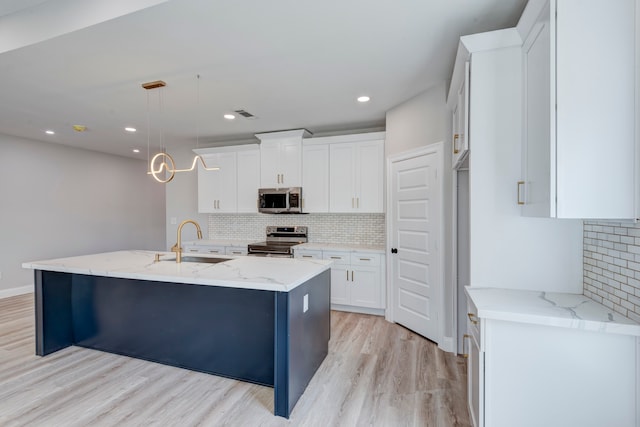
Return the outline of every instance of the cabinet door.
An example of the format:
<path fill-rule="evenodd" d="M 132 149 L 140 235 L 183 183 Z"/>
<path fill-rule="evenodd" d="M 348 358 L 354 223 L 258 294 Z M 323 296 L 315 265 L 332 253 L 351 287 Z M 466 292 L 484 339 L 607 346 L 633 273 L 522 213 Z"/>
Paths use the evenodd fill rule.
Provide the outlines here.
<path fill-rule="evenodd" d="M 280 179 L 280 187 L 299 187 L 302 183 L 302 148 L 301 139 L 297 137 L 297 140 L 288 140 L 282 141 L 279 145 L 279 168 L 281 176 Z"/>
<path fill-rule="evenodd" d="M 350 305 L 349 291 L 350 281 L 348 281 L 349 271 L 346 266 L 338 265 L 333 265 L 331 268 L 331 304 Z"/>
<path fill-rule="evenodd" d="M 303 177 L 302 181 L 303 193 L 303 211 L 307 213 L 325 213 L 329 211 L 329 144 L 323 144 L 321 145 L 303 145 L 302 154 L 303 152 Z"/>
<path fill-rule="evenodd" d="M 257 191 L 260 186 L 260 152 L 257 148 L 252 150 L 238 151 L 237 156 L 237 213 L 257 213 L 257 202 L 258 196 Z"/>
<path fill-rule="evenodd" d="M 216 153 L 204 157 L 208 167 L 217 166 L 221 169 L 214 171 L 207 171 L 202 168 L 198 168 L 198 211 L 201 213 L 210 213 L 235 212 L 236 206 L 236 174 L 235 153 Z"/>
<path fill-rule="evenodd" d="M 479 344 L 473 335 L 469 336 L 470 344 L 469 353 L 467 364 L 467 375 L 468 379 L 467 383 L 468 405 L 473 427 L 483 427 L 484 425 L 481 415 L 482 410 L 481 406 L 483 403 L 481 397 L 481 385 L 483 381 L 484 371 L 483 367 L 484 363 L 483 359 L 483 354 L 480 350 Z"/>
<path fill-rule="evenodd" d="M 334 261 L 331 267 L 331 304 L 350 305 L 350 272 L 349 267 L 350 257 L 349 252 L 339 251 L 323 251 L 323 259 Z"/>
<path fill-rule="evenodd" d="M 379 268 L 371 267 L 357 267 L 352 265 L 349 279 L 350 297 L 350 305 L 373 308 L 383 308 L 381 300 L 380 272 Z"/>
<path fill-rule="evenodd" d="M 453 168 L 456 169 L 461 166 L 468 153 L 469 147 L 468 127 L 469 117 L 469 93 L 470 71 L 470 64 L 467 60 L 465 64 L 465 74 L 461 85 L 457 93 L 457 102 L 454 111 L 454 124 L 453 147 L 452 158 Z"/>
<path fill-rule="evenodd" d="M 524 107 L 523 168 L 524 188 L 520 188 L 519 201 L 522 205 L 522 213 L 527 216 L 544 217 L 555 216 L 555 188 L 555 149 L 551 147 L 556 142 L 551 137 L 551 129 L 552 115 L 550 94 L 551 84 L 549 3 L 548 2 L 523 46 L 524 56 Z"/>
<path fill-rule="evenodd" d="M 359 212 L 376 213 L 384 212 L 383 202 L 384 162 L 384 140 L 359 143 L 357 145 L 356 170 L 357 176 L 357 187 L 355 205 L 355 210 Z"/>
<path fill-rule="evenodd" d="M 596 1 L 565 0 L 557 2 L 556 53 L 550 57 L 556 59 L 556 83 L 555 88 L 556 106 L 557 214 L 558 218 L 637 218 L 636 203 L 639 191 L 636 186 L 639 137 L 636 128 L 640 122 L 637 87 L 640 63 L 637 33 L 640 19 L 636 10 L 639 6 L 636 0 Z"/>
<path fill-rule="evenodd" d="M 330 197 L 329 206 L 330 212 L 338 213 L 343 212 L 352 212 L 356 210 L 355 205 L 355 180 L 356 172 L 354 167 L 355 161 L 355 145 L 350 143 L 343 144 L 330 144 Z"/>
<path fill-rule="evenodd" d="M 279 145 L 277 141 L 263 141 L 260 145 L 260 187 L 267 188 L 272 188 L 283 187 L 280 182 L 279 155 Z"/>

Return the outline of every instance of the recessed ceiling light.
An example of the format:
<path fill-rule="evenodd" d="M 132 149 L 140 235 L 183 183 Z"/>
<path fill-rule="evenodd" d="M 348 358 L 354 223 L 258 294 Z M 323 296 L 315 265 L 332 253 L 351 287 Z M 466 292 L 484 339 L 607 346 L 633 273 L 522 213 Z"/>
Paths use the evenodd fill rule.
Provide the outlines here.
<path fill-rule="evenodd" d="M 55 133 L 54 131 L 50 130 L 46 130 L 45 133 L 49 135 L 54 135 Z"/>
<path fill-rule="evenodd" d="M 231 114 L 224 114 L 224 116 L 223 117 L 228 120 L 232 120 L 235 119 L 235 115 Z"/>
<path fill-rule="evenodd" d="M 133 149 L 132 151 L 135 153 L 139 153 L 141 151 L 138 149 Z"/>
<path fill-rule="evenodd" d="M 361 96 L 357 98 L 357 101 L 363 103 L 370 101 L 370 97 L 368 96 Z"/>
<path fill-rule="evenodd" d="M 125 127 L 125 131 L 130 132 L 136 132 L 137 130 L 136 128 L 130 127 Z"/>

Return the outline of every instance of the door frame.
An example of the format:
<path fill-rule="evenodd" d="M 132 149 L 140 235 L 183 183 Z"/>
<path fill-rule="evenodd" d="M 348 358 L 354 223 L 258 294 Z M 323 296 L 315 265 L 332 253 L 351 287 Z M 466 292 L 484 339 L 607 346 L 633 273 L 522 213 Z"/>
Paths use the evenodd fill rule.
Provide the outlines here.
<path fill-rule="evenodd" d="M 438 162 L 438 172 L 436 178 L 439 194 L 440 207 L 437 211 L 440 217 L 440 228 L 437 242 L 439 271 L 438 278 L 437 306 L 438 312 L 437 321 L 437 343 L 442 347 L 445 336 L 444 329 L 444 319 L 446 315 L 444 301 L 445 259 L 444 255 L 445 247 L 445 235 L 444 176 L 445 170 L 443 150 L 445 142 L 441 141 L 414 149 L 395 154 L 387 157 L 386 162 L 386 213 L 385 217 L 386 227 L 386 252 L 387 256 L 386 281 L 386 300 L 385 320 L 395 323 L 395 303 L 394 294 L 395 286 L 393 282 L 395 271 L 391 250 L 391 237 L 394 231 L 392 225 L 392 213 L 394 208 L 392 204 L 392 167 L 394 163 L 425 155 L 435 154 Z"/>

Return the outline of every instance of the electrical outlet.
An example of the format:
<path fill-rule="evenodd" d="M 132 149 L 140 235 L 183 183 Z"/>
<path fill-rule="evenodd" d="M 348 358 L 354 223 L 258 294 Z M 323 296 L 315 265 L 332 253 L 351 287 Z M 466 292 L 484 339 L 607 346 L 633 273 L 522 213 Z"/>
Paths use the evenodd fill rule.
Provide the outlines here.
<path fill-rule="evenodd" d="M 308 294 L 305 294 L 303 298 L 303 313 L 308 311 L 309 301 Z"/>
<path fill-rule="evenodd" d="M 2 278 L 2 272 L 0 272 L 0 281 Z"/>
<path fill-rule="evenodd" d="M 172 225 L 176 225 L 177 223 L 177 217 L 170 217 L 170 224 Z"/>

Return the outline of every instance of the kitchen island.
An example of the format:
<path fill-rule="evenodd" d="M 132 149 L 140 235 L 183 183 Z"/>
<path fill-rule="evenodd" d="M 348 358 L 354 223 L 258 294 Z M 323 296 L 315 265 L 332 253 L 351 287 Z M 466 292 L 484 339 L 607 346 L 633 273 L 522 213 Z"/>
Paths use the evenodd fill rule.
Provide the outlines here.
<path fill-rule="evenodd" d="M 274 414 L 287 418 L 327 353 L 330 334 L 330 261 L 250 257 L 197 259 L 204 262 L 175 262 L 175 254 L 144 251 L 120 251 L 108 253 L 25 263 L 23 267 L 35 270 L 36 326 L 36 354 L 43 356 L 72 345 L 100 350 L 274 387 Z"/>

